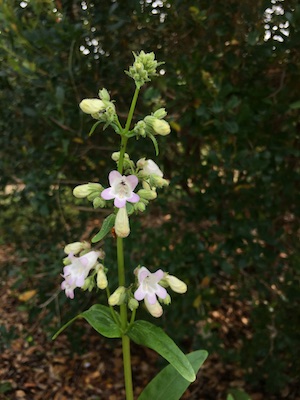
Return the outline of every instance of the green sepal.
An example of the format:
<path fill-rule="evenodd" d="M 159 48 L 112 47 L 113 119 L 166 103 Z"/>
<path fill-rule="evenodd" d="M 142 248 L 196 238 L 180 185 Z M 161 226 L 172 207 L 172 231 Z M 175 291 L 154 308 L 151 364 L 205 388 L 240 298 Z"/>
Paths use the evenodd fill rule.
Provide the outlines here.
<path fill-rule="evenodd" d="M 97 121 L 92 127 L 88 135 L 89 136 L 91 136 L 95 130 L 96 128 L 102 121 Z"/>
<path fill-rule="evenodd" d="M 94 243 L 98 242 L 104 238 L 111 230 L 113 227 L 115 222 L 116 216 L 115 214 L 111 214 L 107 217 L 106 217 L 99 232 L 91 239 L 91 242 Z"/>
<path fill-rule="evenodd" d="M 152 380 L 145 388 L 138 398 L 138 400 L 146 400 L 150 399 L 161 400 L 179 400 L 190 384 L 190 382 L 183 378 L 176 370 L 172 365 L 168 365 L 152 379 Z M 198 350 L 186 355 L 187 358 L 191 364 L 196 375 L 206 359 L 208 355 L 207 351 L 203 350 Z"/>
<path fill-rule="evenodd" d="M 155 137 L 155 136 L 150 133 L 147 134 L 147 135 L 152 141 L 155 149 L 156 155 L 157 157 L 159 153 L 158 141 L 157 143 L 157 141 Z"/>
<path fill-rule="evenodd" d="M 171 338 L 160 328 L 146 321 L 140 320 L 136 320 L 130 327 L 126 333 L 136 344 L 143 345 L 154 350 L 169 362 L 187 381 L 191 382 L 195 381 L 196 377 L 193 369 L 188 359 Z"/>
<path fill-rule="evenodd" d="M 115 321 L 120 322 L 120 318 L 118 313 L 106 306 L 95 304 L 88 310 L 78 315 L 69 321 L 64 325 L 53 335 L 52 340 L 56 339 L 59 334 L 63 331 L 71 324 L 76 320 L 83 318 L 99 333 L 104 336 L 108 338 L 120 338 L 121 335 L 118 324 Z M 112 311 L 115 314 L 113 319 Z"/>

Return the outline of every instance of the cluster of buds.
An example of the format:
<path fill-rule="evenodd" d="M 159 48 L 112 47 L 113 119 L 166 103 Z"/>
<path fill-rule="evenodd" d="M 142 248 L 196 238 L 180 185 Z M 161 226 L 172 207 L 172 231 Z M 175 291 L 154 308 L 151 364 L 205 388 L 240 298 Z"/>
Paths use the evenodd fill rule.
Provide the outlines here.
<path fill-rule="evenodd" d="M 125 71 L 126 74 L 131 77 L 135 81 L 136 87 L 140 88 L 145 82 L 149 82 L 153 76 L 156 76 L 157 74 L 156 70 L 158 66 L 163 64 L 163 62 L 157 62 L 155 59 L 155 55 L 153 52 L 149 53 L 145 53 L 143 50 L 139 54 L 133 53 L 135 60 L 133 64 L 129 69 L 129 71 Z"/>
<path fill-rule="evenodd" d="M 101 250 L 97 251 L 91 250 L 90 244 L 84 241 L 85 242 L 74 242 L 65 246 L 64 250 L 67 255 L 63 261 L 64 265 L 62 277 L 65 279 L 61 284 L 61 289 L 65 291 L 66 296 L 72 299 L 74 298 L 74 291 L 77 287 L 82 289 L 91 291 L 95 285 L 95 277 L 97 274 L 97 286 L 103 290 L 107 285 L 107 278 L 106 281 L 106 286 L 105 286 L 103 274 L 105 274 L 105 270 L 102 264 L 98 263 L 98 258 L 103 259 L 105 253 Z M 89 276 L 91 269 L 94 272 Z M 98 280 L 102 282 L 98 285 Z M 98 277 L 100 273 L 101 278 Z"/>
<path fill-rule="evenodd" d="M 83 112 L 90 115 L 95 119 L 99 120 L 99 121 L 104 123 L 103 129 L 105 129 L 110 125 L 112 125 L 116 131 L 116 126 L 117 116 L 115 107 L 112 101 L 110 101 L 110 96 L 107 90 L 104 88 L 99 91 L 99 98 L 88 98 L 81 101 L 79 105 Z"/>
<path fill-rule="evenodd" d="M 150 115 L 146 116 L 143 120 L 137 122 L 133 129 L 134 134 L 138 137 L 144 137 L 152 135 L 156 136 L 157 135 L 165 136 L 170 133 L 171 129 L 169 124 L 164 118 L 167 114 L 164 108 L 161 108 L 156 111 Z"/>
<path fill-rule="evenodd" d="M 106 203 L 104 199 L 102 199 L 101 194 L 104 189 L 102 185 L 97 183 L 86 183 L 88 184 L 77 185 L 73 190 L 73 196 L 79 199 L 86 198 L 93 203 L 94 208 L 101 208 L 105 207 Z"/>

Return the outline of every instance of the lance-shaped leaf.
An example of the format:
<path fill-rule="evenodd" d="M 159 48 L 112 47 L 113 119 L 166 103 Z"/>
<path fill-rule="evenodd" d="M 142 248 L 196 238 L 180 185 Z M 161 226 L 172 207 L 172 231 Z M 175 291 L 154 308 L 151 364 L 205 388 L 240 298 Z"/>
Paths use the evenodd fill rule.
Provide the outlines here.
<path fill-rule="evenodd" d="M 119 326 L 121 325 L 120 320 L 119 314 L 113 310 L 112 311 L 109 307 L 98 304 L 94 305 L 88 310 L 80 314 L 72 319 L 59 329 L 56 333 L 52 338 L 53 340 L 65 329 L 77 319 L 83 318 L 99 333 L 104 336 L 108 338 L 117 338 L 121 337 Z"/>
<path fill-rule="evenodd" d="M 139 320 L 134 322 L 126 334 L 136 343 L 150 348 L 154 350 L 169 362 L 184 378 L 190 382 L 192 382 L 196 379 L 194 371 L 188 359 L 171 338 L 160 328 L 146 321 Z"/>
<path fill-rule="evenodd" d="M 91 239 L 92 243 L 94 243 L 98 242 L 104 238 L 111 230 L 113 227 L 115 222 L 116 216 L 115 214 L 111 214 L 107 217 L 106 217 L 99 232 Z"/>
<path fill-rule="evenodd" d="M 152 141 L 155 149 L 156 155 L 157 157 L 159 153 L 158 141 L 157 143 L 157 141 L 153 134 L 149 133 L 148 132 L 148 136 Z"/>
<path fill-rule="evenodd" d="M 150 399 L 161 400 L 179 400 L 190 384 L 191 382 L 188 381 L 181 376 L 172 365 L 167 365 L 161 372 L 156 375 L 139 396 L 138 400 L 146 400 Z M 208 355 L 207 351 L 202 350 L 198 350 L 189 354 L 186 356 L 192 366 L 195 373 L 196 374 L 206 359 Z"/>

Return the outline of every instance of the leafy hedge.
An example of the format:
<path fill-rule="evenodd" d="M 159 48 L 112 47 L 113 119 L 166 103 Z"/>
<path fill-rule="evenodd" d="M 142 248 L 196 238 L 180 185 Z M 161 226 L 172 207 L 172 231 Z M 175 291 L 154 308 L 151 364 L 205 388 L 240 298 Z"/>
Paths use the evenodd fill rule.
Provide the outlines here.
<path fill-rule="evenodd" d="M 90 120 L 79 111 L 78 104 L 82 98 L 96 96 L 99 88 L 106 87 L 114 98 L 118 109 L 127 112 L 132 85 L 123 72 L 124 66 L 132 63 L 132 51 L 155 51 L 158 60 L 166 60 L 158 78 L 143 93 L 143 101 L 139 102 L 137 116 L 147 107 L 166 106 L 174 137 L 163 147 L 159 158 L 172 185 L 157 200 L 155 208 L 140 221 L 136 221 L 133 237 L 127 244 L 129 263 L 142 262 L 154 268 L 160 266 L 185 278 L 189 285 L 189 295 L 172 309 L 174 324 L 167 328 L 194 339 L 188 346 L 212 347 L 229 359 L 239 360 L 255 384 L 264 385 L 266 393 L 272 390 L 279 391 L 288 382 L 293 382 L 300 373 L 298 332 L 299 320 L 299 212 L 299 72 L 300 8 L 296 1 L 232 1 L 223 2 L 176 0 L 149 3 L 131 0 L 99 2 L 51 1 L 3 1 L 0 32 L 1 44 L 0 143 L 1 191 L 1 234 L 3 243 L 14 243 L 19 254 L 29 260 L 19 271 L 20 283 L 35 282 L 34 274 L 42 272 L 47 279 L 41 282 L 41 301 L 58 286 L 61 269 L 60 250 L 63 244 L 77 239 L 82 226 L 86 226 L 86 240 L 97 227 L 95 219 L 103 216 L 83 210 L 87 205 L 81 202 L 76 209 L 70 191 L 77 184 L 89 181 L 104 181 L 112 165 L 107 155 L 115 149 L 110 131 L 99 131 L 88 139 Z M 231 307 L 244 310 L 243 320 L 247 326 L 247 336 L 241 337 L 227 327 L 225 318 Z M 153 150 L 136 141 L 141 156 L 154 157 Z M 107 258 L 114 263 L 110 250 L 112 239 L 106 244 Z M 215 318 L 215 310 L 223 310 L 223 319 Z M 77 304 L 86 305 L 80 294 Z"/>

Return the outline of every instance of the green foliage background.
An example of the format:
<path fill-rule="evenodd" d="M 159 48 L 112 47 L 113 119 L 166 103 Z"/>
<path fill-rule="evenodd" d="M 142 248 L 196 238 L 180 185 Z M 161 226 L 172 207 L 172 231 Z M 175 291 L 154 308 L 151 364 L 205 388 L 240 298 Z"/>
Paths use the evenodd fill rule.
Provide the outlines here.
<path fill-rule="evenodd" d="M 266 393 L 279 392 L 287 384 L 295 383 L 300 374 L 299 333 L 299 133 L 300 9 L 297 1 L 201 1 L 177 0 L 151 2 L 130 0 L 112 1 L 29 0 L 25 1 L 1 0 L 0 29 L 1 91 L 0 95 L 1 245 L 12 244 L 23 262 L 21 267 L 6 265 L 7 274 L 18 276 L 20 287 L 35 288 L 39 274 L 40 302 L 47 300 L 60 284 L 62 249 L 65 243 L 92 236 L 105 214 L 86 211 L 87 204 L 73 201 L 72 190 L 76 184 L 92 181 L 106 183 L 107 173 L 114 165 L 108 156 L 117 149 L 115 136 L 109 130 L 87 137 L 92 121 L 80 112 L 78 104 L 82 98 L 96 97 L 99 89 L 107 87 L 124 122 L 134 88 L 133 82 L 122 72 L 132 64 L 132 51 L 154 51 L 158 60 L 165 60 L 162 74 L 143 90 L 136 113 L 136 118 L 160 106 L 167 108 L 172 129 L 172 135 L 161 139 L 159 162 L 171 183 L 145 215 L 132 223 L 132 234 L 126 244 L 130 267 L 141 263 L 154 269 L 160 267 L 183 278 L 189 285 L 188 296 L 177 296 L 161 322 L 170 333 L 186 338 L 186 347 L 213 349 L 227 359 L 241 364 L 253 385 Z M 147 142 L 132 140 L 131 149 L 137 159 L 143 156 L 154 158 L 154 152 Z M 107 239 L 105 246 L 108 262 L 114 267 L 113 239 Z M 237 332 L 225 321 L 233 313 L 245 329 Z M 78 292 L 70 314 L 79 306 L 84 310 L 88 300 Z M 55 317 L 57 300 L 49 305 L 48 321 Z M 60 295 L 58 303 L 67 310 L 70 302 Z"/>

